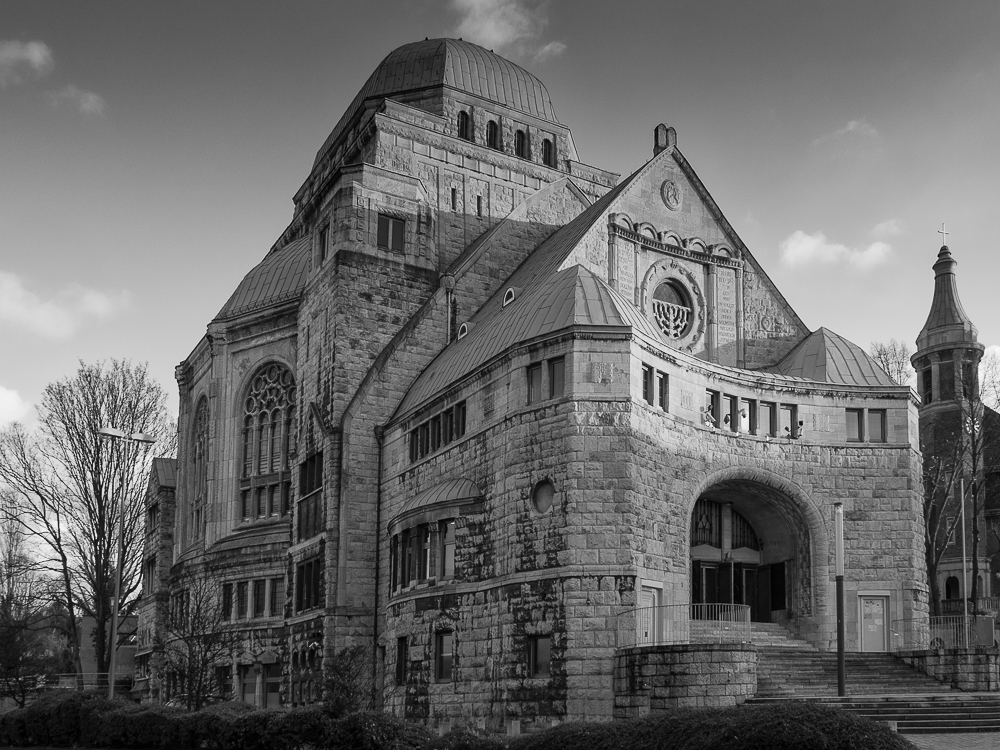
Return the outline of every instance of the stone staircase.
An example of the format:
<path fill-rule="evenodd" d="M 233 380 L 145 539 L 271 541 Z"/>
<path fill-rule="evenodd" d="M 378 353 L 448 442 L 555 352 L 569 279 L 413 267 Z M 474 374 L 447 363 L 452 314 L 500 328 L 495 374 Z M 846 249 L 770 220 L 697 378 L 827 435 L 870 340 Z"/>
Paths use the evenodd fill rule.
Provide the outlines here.
<path fill-rule="evenodd" d="M 779 625 L 753 623 L 752 638 L 758 649 L 758 693 L 751 703 L 762 703 L 789 700 L 803 700 L 834 706 L 877 721 L 894 722 L 900 734 L 1000 732 L 1000 695 L 963 693 L 924 674 L 886 653 L 845 653 L 846 698 L 837 697 L 837 653 L 822 652 Z"/>
<path fill-rule="evenodd" d="M 893 695 L 865 698 L 857 696 L 839 697 L 812 697 L 805 700 L 835 707 L 881 722 L 893 722 L 897 732 L 904 734 L 943 734 L 1000 732 L 1000 697 L 995 694 L 972 694 L 955 691 L 950 694 L 928 695 L 921 696 Z M 790 699 L 770 698 L 754 698 L 749 703 L 760 703 L 777 702 Z"/>
<path fill-rule="evenodd" d="M 754 623 L 752 638 L 758 650 L 757 698 L 796 698 L 837 695 L 837 652 L 820 651 L 807 642 L 794 636 L 779 625 Z M 917 693 L 949 693 L 951 688 L 886 653 L 851 653 L 845 654 L 845 687 L 848 695 L 911 695 Z"/>

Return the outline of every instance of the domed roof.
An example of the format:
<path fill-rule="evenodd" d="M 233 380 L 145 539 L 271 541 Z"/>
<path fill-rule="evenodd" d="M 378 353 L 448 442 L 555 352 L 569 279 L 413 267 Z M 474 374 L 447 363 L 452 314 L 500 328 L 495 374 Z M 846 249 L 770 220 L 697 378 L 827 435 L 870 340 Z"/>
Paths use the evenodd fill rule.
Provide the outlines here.
<path fill-rule="evenodd" d="M 317 155 L 317 162 L 345 128 L 367 99 L 391 97 L 396 94 L 441 86 L 446 86 L 558 124 L 548 91 L 539 79 L 527 71 L 502 57 L 475 44 L 458 39 L 428 39 L 401 46 L 388 54 L 365 83 Z"/>
<path fill-rule="evenodd" d="M 309 262 L 310 236 L 305 236 L 269 253 L 255 268 L 248 272 L 224 306 L 216 316 L 217 320 L 229 318 L 292 299 L 300 294 L 305 285 Z"/>

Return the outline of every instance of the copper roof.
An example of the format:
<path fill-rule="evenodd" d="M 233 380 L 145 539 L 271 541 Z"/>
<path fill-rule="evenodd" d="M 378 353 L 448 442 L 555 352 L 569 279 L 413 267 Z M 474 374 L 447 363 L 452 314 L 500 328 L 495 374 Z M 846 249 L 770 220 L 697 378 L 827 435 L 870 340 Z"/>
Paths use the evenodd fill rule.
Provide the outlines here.
<path fill-rule="evenodd" d="M 310 237 L 306 236 L 270 252 L 259 264 L 246 275 L 225 305 L 217 315 L 216 319 L 229 318 L 290 299 L 298 297 L 305 285 L 309 261 Z"/>
<path fill-rule="evenodd" d="M 170 458 L 153 458 L 153 472 L 156 479 L 157 486 L 173 488 L 176 487 L 176 459 Z"/>
<path fill-rule="evenodd" d="M 874 386 L 892 386 L 897 385 L 874 360 L 858 346 L 826 328 L 821 328 L 804 339 L 793 349 L 772 369 L 781 374 L 813 381 L 847 385 Z"/>
<path fill-rule="evenodd" d="M 917 351 L 921 351 L 932 345 L 944 343 L 978 342 L 978 331 L 965 312 L 959 299 L 955 269 L 957 263 L 952 256 L 948 247 L 943 244 L 938 254 L 938 258 L 933 267 L 935 274 L 935 285 L 931 308 L 929 315 L 917 339 Z"/>
<path fill-rule="evenodd" d="M 558 124 L 548 91 L 540 80 L 522 68 L 498 55 L 475 44 L 458 39 L 432 39 L 406 44 L 389 53 L 367 80 L 317 154 L 316 164 L 345 129 L 366 100 L 388 98 L 403 93 L 438 86 L 446 86 Z"/>
<path fill-rule="evenodd" d="M 418 494 L 403 505 L 398 515 L 401 516 L 426 506 L 448 503 L 455 503 L 465 500 L 473 500 L 481 498 L 483 493 L 473 481 L 465 478 L 457 478 L 444 481 Z"/>
<path fill-rule="evenodd" d="M 465 337 L 449 344 L 417 379 L 404 397 L 396 413 L 401 413 L 424 401 L 508 348 L 520 342 L 573 325 L 639 326 L 658 337 L 650 323 L 626 300 L 608 287 L 588 270 L 576 265 L 560 270 L 582 238 L 605 215 L 614 201 L 636 177 L 636 172 L 551 235 L 536 248 L 487 302 L 467 321 L 469 332 Z M 518 290 L 514 302 L 504 307 L 501 302 L 510 287 Z"/>

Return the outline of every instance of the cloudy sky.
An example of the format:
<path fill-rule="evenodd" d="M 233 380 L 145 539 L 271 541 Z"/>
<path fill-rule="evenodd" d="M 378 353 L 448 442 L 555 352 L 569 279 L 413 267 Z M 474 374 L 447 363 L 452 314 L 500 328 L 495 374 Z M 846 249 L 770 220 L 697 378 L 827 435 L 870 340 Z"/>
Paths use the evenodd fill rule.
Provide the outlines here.
<path fill-rule="evenodd" d="M 74 373 L 77 362 L 121 357 L 146 362 L 176 403 L 173 368 L 189 353 L 242 277 L 264 254 L 291 218 L 291 197 L 306 177 L 316 151 L 367 77 L 391 48 L 425 37 L 455 36 L 478 42 L 527 68 L 546 82 L 560 120 L 572 128 L 582 161 L 628 174 L 651 156 L 653 126 L 662 121 L 677 128 L 679 146 L 744 241 L 810 328 L 827 327 L 862 345 L 897 338 L 912 344 L 928 313 L 941 224 L 946 221 L 963 303 L 986 345 L 1000 345 L 1000 318 L 995 288 L 1000 272 L 998 241 L 990 226 L 1000 204 L 1000 44 L 1000 2 L 763 1 L 413 0 L 406 2 L 91 1 L 3 0 L 0 21 L 0 423 L 28 416 L 46 383 Z"/>

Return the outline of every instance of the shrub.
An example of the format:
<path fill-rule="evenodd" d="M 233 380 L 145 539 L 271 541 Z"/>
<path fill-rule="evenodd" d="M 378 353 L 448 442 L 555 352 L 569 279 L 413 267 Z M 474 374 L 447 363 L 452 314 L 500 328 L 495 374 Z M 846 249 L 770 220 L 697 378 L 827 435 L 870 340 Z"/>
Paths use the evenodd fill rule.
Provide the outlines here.
<path fill-rule="evenodd" d="M 600 724 L 570 723 L 538 733 L 514 738 L 508 743 L 510 750 L 546 750 L 555 746 L 567 750 L 608 750 L 625 747 L 634 750 L 800 750 L 912 750 L 913 746 L 908 740 L 877 723 L 838 709 L 815 704 L 792 702 L 784 704 L 766 704 L 723 709 L 682 709 L 647 719 Z"/>
<path fill-rule="evenodd" d="M 328 750 L 421 750 L 434 736 L 422 727 L 408 723 L 387 714 L 372 712 L 350 714 L 330 724 L 326 739 L 322 747 Z"/>
<path fill-rule="evenodd" d="M 505 740 L 498 737 L 487 735 L 473 728 L 461 726 L 454 728 L 444 735 L 433 739 L 426 745 L 425 750 L 506 750 L 508 745 Z"/>

